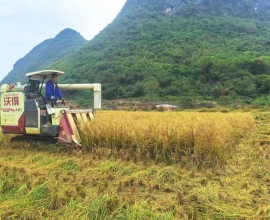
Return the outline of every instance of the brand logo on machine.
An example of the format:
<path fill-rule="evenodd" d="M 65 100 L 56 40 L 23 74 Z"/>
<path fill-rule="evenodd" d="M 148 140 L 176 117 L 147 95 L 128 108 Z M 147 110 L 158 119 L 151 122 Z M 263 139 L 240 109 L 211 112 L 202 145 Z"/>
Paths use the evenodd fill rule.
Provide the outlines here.
<path fill-rule="evenodd" d="M 16 109 L 6 108 L 2 108 L 3 112 L 14 112 L 15 110 Z"/>
<path fill-rule="evenodd" d="M 4 99 L 4 106 L 19 106 L 19 98 L 18 94 L 5 94 Z"/>

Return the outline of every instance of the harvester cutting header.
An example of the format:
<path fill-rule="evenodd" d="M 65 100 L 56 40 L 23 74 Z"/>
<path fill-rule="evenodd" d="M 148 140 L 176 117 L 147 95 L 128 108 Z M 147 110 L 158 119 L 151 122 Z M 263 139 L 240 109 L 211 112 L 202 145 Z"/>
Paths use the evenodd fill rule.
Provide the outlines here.
<path fill-rule="evenodd" d="M 44 97 L 42 91 L 46 79 L 52 79 L 54 77 L 62 76 L 64 72 L 53 70 L 44 70 L 25 74 L 29 78 L 28 85 L 20 85 L 20 83 L 16 83 L 14 87 L 4 83 L 1 87 L 1 123 L 2 133 L 19 134 L 18 139 L 28 138 L 41 139 L 56 140 L 59 142 L 80 145 L 81 139 L 77 125 L 85 123 L 93 119 L 93 109 L 71 109 L 66 103 L 63 97 L 55 97 L 52 95 Z M 59 84 L 53 83 L 51 90 L 55 89 L 56 84 L 61 90 L 81 90 L 94 89 L 94 108 L 97 109 L 101 108 L 101 85 L 97 83 L 95 84 Z M 47 89 L 47 93 L 49 93 L 49 89 Z"/>

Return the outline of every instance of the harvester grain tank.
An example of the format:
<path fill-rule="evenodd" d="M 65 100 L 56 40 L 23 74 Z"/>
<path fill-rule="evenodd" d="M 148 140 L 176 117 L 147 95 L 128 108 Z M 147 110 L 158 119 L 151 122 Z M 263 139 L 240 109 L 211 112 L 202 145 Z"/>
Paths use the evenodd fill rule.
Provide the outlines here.
<path fill-rule="evenodd" d="M 7 134 L 18 134 L 18 139 L 23 139 L 23 138 L 56 140 L 61 143 L 65 143 L 72 144 L 81 145 L 81 139 L 78 127 L 81 123 L 86 123 L 94 118 L 93 109 L 72 109 L 64 102 L 60 102 L 56 103 L 48 110 L 48 104 L 43 95 L 42 90 L 44 87 L 44 82 L 46 79 L 50 79 L 52 74 L 55 73 L 59 76 L 64 75 L 64 72 L 53 70 L 43 70 L 41 71 L 27 73 L 26 76 L 29 80 L 27 85 L 21 85 L 18 82 L 14 87 L 4 83 L 1 87 L 1 125 L 2 133 Z M 94 109 L 98 109 L 101 108 L 101 85 L 97 83 L 95 84 L 59 84 L 59 88 L 63 90 L 70 90 L 72 89 L 83 90 L 94 89 Z M 48 118 L 49 110 L 54 114 L 50 114 L 51 125 L 46 125 L 46 118 Z"/>

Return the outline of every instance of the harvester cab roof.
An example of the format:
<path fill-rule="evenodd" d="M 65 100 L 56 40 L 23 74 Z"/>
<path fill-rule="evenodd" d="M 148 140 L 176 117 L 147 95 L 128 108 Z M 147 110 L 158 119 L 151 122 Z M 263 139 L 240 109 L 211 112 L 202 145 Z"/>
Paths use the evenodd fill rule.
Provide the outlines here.
<path fill-rule="evenodd" d="M 55 70 L 41 70 L 43 71 L 39 71 L 28 73 L 27 72 L 26 77 L 29 77 L 34 79 L 34 78 L 38 80 L 46 79 L 51 78 L 51 77 L 53 74 L 57 74 L 59 76 L 64 75 L 64 72 L 59 71 Z"/>
<path fill-rule="evenodd" d="M 50 79 L 54 75 L 60 76 L 64 75 L 64 72 L 53 70 L 43 70 L 41 71 L 27 73 L 26 76 L 29 80 L 27 85 L 21 85 L 19 82 L 12 86 L 4 83 L 1 87 L 1 129 L 3 134 L 18 134 L 21 136 L 14 137 L 13 140 L 27 140 L 31 139 L 40 140 L 50 140 L 57 141 L 60 143 L 81 145 L 80 126 L 86 124 L 93 119 L 93 113 L 92 109 L 74 109 L 64 103 L 56 103 L 52 106 L 47 102 L 42 94 L 42 90 L 44 87 L 44 81 Z M 97 83 L 92 84 L 58 84 L 59 88 L 65 90 L 85 90 L 94 89 L 94 108 L 101 108 L 101 84 Z"/>

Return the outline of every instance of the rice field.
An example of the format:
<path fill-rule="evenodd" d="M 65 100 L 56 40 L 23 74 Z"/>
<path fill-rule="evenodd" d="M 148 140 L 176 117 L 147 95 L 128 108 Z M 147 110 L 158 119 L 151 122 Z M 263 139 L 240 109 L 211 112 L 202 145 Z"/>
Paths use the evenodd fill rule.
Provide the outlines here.
<path fill-rule="evenodd" d="M 249 135 L 254 131 L 255 125 L 253 116 L 249 113 L 223 113 L 169 112 L 145 112 L 106 111 L 98 113 L 93 121 L 82 128 L 84 141 L 85 145 L 92 149 L 103 147 L 111 150 L 112 155 L 116 155 L 122 158 L 135 160 L 150 159 L 156 162 L 175 163 L 184 163 L 191 160 L 199 166 L 218 166 L 223 165 L 234 150 L 241 139 Z"/>
<path fill-rule="evenodd" d="M 81 128 L 83 133 L 84 148 L 80 150 L 69 150 L 66 146 L 20 143 L 9 144 L 10 136 L 4 136 L 0 133 L 0 219 L 84 219 L 89 220 L 106 219 L 110 220 L 119 219 L 167 220 L 190 219 L 270 219 L 270 162 L 269 158 L 270 150 L 270 144 L 266 142 L 270 115 L 245 113 L 145 112 L 99 111 L 91 123 Z M 265 143 L 257 142 L 262 136 Z"/>

